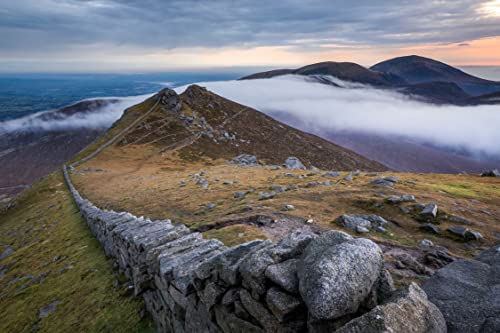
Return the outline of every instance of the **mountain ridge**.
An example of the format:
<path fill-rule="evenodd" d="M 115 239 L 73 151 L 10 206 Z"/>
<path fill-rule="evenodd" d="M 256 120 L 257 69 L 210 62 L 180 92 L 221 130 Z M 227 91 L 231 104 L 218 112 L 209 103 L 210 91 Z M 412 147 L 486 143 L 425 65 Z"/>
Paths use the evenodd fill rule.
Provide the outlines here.
<path fill-rule="evenodd" d="M 378 88 L 387 89 L 393 89 L 410 96 L 416 96 L 434 104 L 472 105 L 481 104 L 481 97 L 500 92 L 500 82 L 487 80 L 471 75 L 451 66 L 433 59 L 412 55 L 385 60 L 368 68 L 351 62 L 339 62 L 327 61 L 304 66 L 297 69 L 280 69 L 257 73 L 240 78 L 240 80 L 263 79 L 289 74 L 309 76 L 329 75 L 345 81 L 371 85 Z M 329 84 L 333 83 L 317 78 L 318 82 Z M 442 90 L 446 93 L 441 94 Z"/>
<path fill-rule="evenodd" d="M 126 133 L 117 144 L 121 146 L 140 145 L 152 145 L 164 151 L 175 150 L 186 160 L 197 159 L 201 156 L 212 159 L 229 159 L 244 153 L 255 155 L 264 162 L 270 164 L 282 164 L 288 156 L 294 156 L 302 160 L 306 165 L 327 168 L 343 169 L 384 170 L 388 169 L 381 164 L 370 160 L 317 136 L 293 128 L 251 108 L 226 99 L 197 85 L 191 85 L 181 94 L 176 97 L 180 103 L 177 111 L 157 111 L 148 116 L 140 125 Z"/>

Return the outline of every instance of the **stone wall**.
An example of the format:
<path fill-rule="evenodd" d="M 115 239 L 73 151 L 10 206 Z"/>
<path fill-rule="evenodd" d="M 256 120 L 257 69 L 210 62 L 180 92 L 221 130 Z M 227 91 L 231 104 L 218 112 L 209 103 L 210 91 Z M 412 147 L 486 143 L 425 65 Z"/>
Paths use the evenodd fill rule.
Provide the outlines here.
<path fill-rule="evenodd" d="M 441 313 L 427 300 L 424 292 L 416 284 L 402 292 L 395 292 L 390 276 L 384 267 L 382 253 L 376 244 L 366 239 L 355 239 L 342 232 L 327 232 L 319 236 L 305 232 L 295 232 L 277 242 L 257 240 L 229 248 L 216 239 L 204 239 L 200 233 L 192 232 L 184 225 L 173 225 L 170 220 L 152 220 L 125 212 L 117 212 L 100 209 L 82 197 L 72 184 L 67 168 L 63 167 L 64 176 L 74 199 L 89 227 L 102 245 L 107 256 L 114 259 L 119 267 L 133 283 L 135 295 L 142 295 L 148 310 L 154 318 L 159 332 L 331 332 L 337 330 L 344 332 L 365 332 L 368 324 L 369 332 L 382 332 L 391 328 L 394 332 L 408 331 L 408 320 L 415 319 L 410 332 L 442 332 L 446 330 Z"/>

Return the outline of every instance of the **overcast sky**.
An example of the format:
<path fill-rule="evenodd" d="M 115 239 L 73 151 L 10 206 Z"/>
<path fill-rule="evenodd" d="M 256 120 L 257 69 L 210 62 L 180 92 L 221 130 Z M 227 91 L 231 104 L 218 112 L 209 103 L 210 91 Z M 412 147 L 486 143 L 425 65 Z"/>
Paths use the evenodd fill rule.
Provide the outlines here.
<path fill-rule="evenodd" d="M 326 60 L 357 62 L 367 66 L 394 56 L 416 54 L 432 57 L 457 65 L 500 65 L 500 0 L 409 1 L 297 0 L 269 1 L 249 0 L 0 0 L 0 72 L 18 71 L 136 71 L 205 68 L 236 66 L 296 66 Z"/>

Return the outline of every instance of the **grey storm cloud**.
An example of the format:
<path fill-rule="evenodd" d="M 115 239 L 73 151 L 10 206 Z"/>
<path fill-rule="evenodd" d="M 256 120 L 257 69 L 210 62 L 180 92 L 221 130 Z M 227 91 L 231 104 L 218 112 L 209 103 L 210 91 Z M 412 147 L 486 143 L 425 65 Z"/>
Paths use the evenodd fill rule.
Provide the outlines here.
<path fill-rule="evenodd" d="M 295 46 L 299 48 L 315 47 L 320 43 L 350 45 L 362 44 L 399 45 L 419 43 L 457 43 L 467 40 L 499 35 L 500 17 L 478 16 L 478 0 L 430 1 L 375 1 L 317 0 L 307 1 L 287 0 L 283 1 L 239 0 L 171 0 L 17 0 L 3 2 L 0 6 L 0 32 L 2 39 L 0 46 L 0 55 L 9 56 L 32 51 L 36 55 L 44 52 L 102 44 L 122 46 L 143 47 L 161 50 L 185 47 L 246 47 L 276 45 Z"/>

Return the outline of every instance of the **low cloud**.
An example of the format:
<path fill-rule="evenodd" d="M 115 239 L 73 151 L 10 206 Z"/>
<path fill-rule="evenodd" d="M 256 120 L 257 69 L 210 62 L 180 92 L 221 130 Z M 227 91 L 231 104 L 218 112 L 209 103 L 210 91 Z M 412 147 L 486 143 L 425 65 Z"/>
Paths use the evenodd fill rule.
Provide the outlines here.
<path fill-rule="evenodd" d="M 447 106 L 440 106 L 419 102 L 395 92 L 357 85 L 353 87 L 347 84 L 345 89 L 317 83 L 300 76 L 283 76 L 271 79 L 199 83 L 215 93 L 245 105 L 250 106 L 282 121 L 293 120 L 293 124 L 300 123 L 300 128 L 318 134 L 345 130 L 386 135 L 406 136 L 422 142 L 455 149 L 465 149 L 471 153 L 500 157 L 500 132 L 498 126 L 500 122 L 500 111 L 498 106 L 473 106 L 469 107 Z M 186 87 L 178 87 L 177 91 L 183 91 Z"/>
<path fill-rule="evenodd" d="M 144 96 L 122 97 L 104 97 L 98 99 L 109 100 L 118 100 L 118 102 L 108 104 L 104 106 L 88 112 L 78 112 L 74 114 L 65 116 L 56 110 L 43 112 L 16 119 L 0 122 L 0 133 L 7 133 L 19 131 L 27 132 L 28 131 L 52 131 L 87 128 L 92 129 L 106 129 L 115 121 L 120 118 L 124 110 L 131 106 L 139 103 L 151 95 L 142 95 Z"/>

